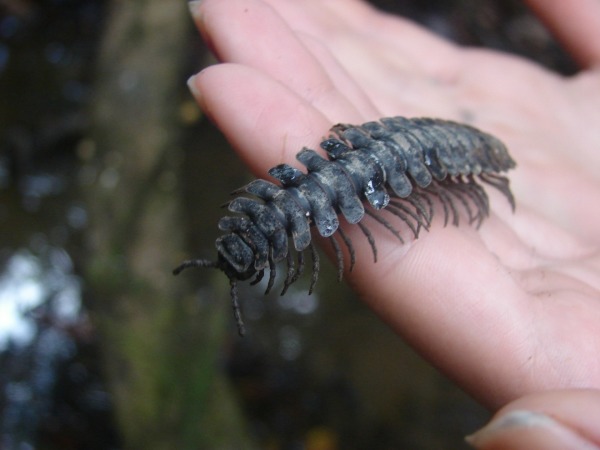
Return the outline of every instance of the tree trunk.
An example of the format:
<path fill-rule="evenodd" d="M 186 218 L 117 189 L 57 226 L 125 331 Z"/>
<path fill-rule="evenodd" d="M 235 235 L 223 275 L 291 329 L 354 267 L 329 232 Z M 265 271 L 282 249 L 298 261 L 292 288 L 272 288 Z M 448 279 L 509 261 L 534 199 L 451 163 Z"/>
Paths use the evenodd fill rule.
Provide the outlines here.
<path fill-rule="evenodd" d="M 108 381 L 125 447 L 131 449 L 250 448 L 238 408 L 227 381 L 217 369 L 217 357 L 222 345 L 228 304 L 214 301 L 199 307 L 185 278 L 174 278 L 170 272 L 182 257 L 184 227 L 178 162 L 183 158 L 178 146 L 182 127 L 177 113 L 184 84 L 182 69 L 190 27 L 186 2 L 179 0 L 115 0 L 112 5 L 98 62 L 95 97 L 92 110 L 93 128 L 89 145 L 83 147 L 81 154 L 88 157 L 84 171 L 90 219 L 86 273 L 88 292 L 86 296 L 101 342 Z"/>

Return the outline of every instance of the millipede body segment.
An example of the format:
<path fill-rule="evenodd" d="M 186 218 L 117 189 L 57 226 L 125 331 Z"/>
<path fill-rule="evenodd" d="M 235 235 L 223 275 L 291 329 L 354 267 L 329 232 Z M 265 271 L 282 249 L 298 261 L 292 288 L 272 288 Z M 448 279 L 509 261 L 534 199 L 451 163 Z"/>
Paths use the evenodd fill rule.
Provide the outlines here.
<path fill-rule="evenodd" d="M 329 155 L 327 160 L 313 150 L 305 148 L 297 154 L 297 158 L 307 169 L 307 173 L 283 163 L 268 171 L 278 184 L 258 178 L 235 192 L 236 198 L 227 204 L 229 211 L 236 214 L 223 217 L 217 226 L 226 233 L 215 241 L 218 254 L 216 261 L 196 259 L 186 261 L 174 270 L 174 275 L 189 267 L 214 267 L 229 277 L 233 310 L 240 334 L 245 334 L 238 301 L 237 282 L 254 277 L 252 284 L 258 283 L 269 268 L 268 292 L 272 289 L 276 274 L 276 263 L 286 259 L 287 269 L 282 294 L 299 278 L 305 268 L 304 251 L 308 249 L 312 260 L 311 293 L 319 271 L 319 259 L 311 238 L 312 227 L 322 236 L 330 239 L 337 258 L 339 279 L 344 271 L 344 259 L 338 235 L 350 256 L 350 270 L 356 261 L 351 240 L 340 227 L 340 214 L 350 224 L 356 224 L 368 240 L 376 262 L 377 249 L 374 239 L 363 220 L 366 214 L 387 229 L 404 243 L 402 236 L 389 220 L 393 215 L 405 222 L 416 239 L 421 229 L 428 229 L 434 212 L 432 199 L 436 198 L 443 209 L 444 221 L 458 225 L 459 209 L 463 209 L 469 221 L 478 227 L 489 212 L 489 199 L 481 183 L 490 185 L 502 192 L 514 209 L 514 201 L 507 178 L 500 174 L 516 166 L 504 144 L 493 136 L 468 125 L 440 119 L 392 117 L 356 126 L 340 124 L 333 127 L 329 138 L 321 142 L 320 147 Z"/>

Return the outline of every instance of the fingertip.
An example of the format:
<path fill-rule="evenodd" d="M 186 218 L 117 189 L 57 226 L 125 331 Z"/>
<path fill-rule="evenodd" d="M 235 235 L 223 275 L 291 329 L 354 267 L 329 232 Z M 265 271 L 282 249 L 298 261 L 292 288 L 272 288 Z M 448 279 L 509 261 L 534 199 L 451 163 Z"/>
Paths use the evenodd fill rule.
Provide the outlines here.
<path fill-rule="evenodd" d="M 575 430 L 544 414 L 537 412 L 522 410 L 514 410 L 495 419 L 479 431 L 465 438 L 466 442 L 475 448 L 489 450 L 493 449 L 516 450 L 539 450 L 597 449 L 598 447 Z"/>
<path fill-rule="evenodd" d="M 201 15 L 201 5 L 205 2 L 202 0 L 192 0 L 188 2 L 188 7 L 192 16 L 195 19 L 199 20 Z"/>
<path fill-rule="evenodd" d="M 475 433 L 465 438 L 468 443 L 475 448 L 488 450 L 495 449 L 600 449 L 600 433 L 598 425 L 600 414 L 600 391 L 591 389 L 570 389 L 535 393 L 520 398 L 508 404 L 495 415 L 491 422 Z"/>
<path fill-rule="evenodd" d="M 197 77 L 198 74 L 194 74 L 188 78 L 187 83 L 189 89 L 193 96 L 197 99 L 201 99 L 201 93 L 196 83 Z"/>
<path fill-rule="evenodd" d="M 187 85 L 190 92 L 203 113 L 211 122 L 214 122 L 210 108 L 207 106 L 201 85 L 201 79 L 203 72 L 208 69 L 204 69 L 204 70 L 200 72 L 189 77 L 187 81 Z"/>

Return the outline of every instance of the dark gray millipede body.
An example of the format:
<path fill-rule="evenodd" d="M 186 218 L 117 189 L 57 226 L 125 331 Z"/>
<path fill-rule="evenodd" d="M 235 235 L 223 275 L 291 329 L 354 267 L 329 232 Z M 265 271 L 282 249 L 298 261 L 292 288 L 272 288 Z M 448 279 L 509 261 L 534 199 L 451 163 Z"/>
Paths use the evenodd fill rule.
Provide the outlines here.
<path fill-rule="evenodd" d="M 174 275 L 189 267 L 213 267 L 226 273 L 230 283 L 232 304 L 240 335 L 245 334 L 238 301 L 237 282 L 253 278 L 252 284 L 258 283 L 269 269 L 268 292 L 274 284 L 277 263 L 285 259 L 287 267 L 282 294 L 300 277 L 305 265 L 303 252 L 308 248 L 313 264 L 310 294 L 317 279 L 319 268 L 319 258 L 312 241 L 311 228 L 331 241 L 336 257 L 340 279 L 344 268 L 344 254 L 337 235 L 350 256 L 350 271 L 355 264 L 355 254 L 351 240 L 340 227 L 339 215 L 349 223 L 357 225 L 369 243 L 376 262 L 377 248 L 373 236 L 362 218 L 369 216 L 404 243 L 402 235 L 385 216 L 384 210 L 406 223 L 416 239 L 422 228 L 428 229 L 434 212 L 433 199 L 437 199 L 443 211 L 445 224 L 449 221 L 458 226 L 460 210 L 464 211 L 469 221 L 478 227 L 489 213 L 489 199 L 481 183 L 489 184 L 504 194 L 514 210 L 515 205 L 508 180 L 502 173 L 516 167 L 504 144 L 493 136 L 471 126 L 441 119 L 392 117 L 366 123 L 358 126 L 339 124 L 332 127 L 330 136 L 319 145 L 329 155 L 327 160 L 313 150 L 304 148 L 296 157 L 306 168 L 306 173 L 284 163 L 270 169 L 269 174 L 281 184 L 258 179 L 235 191 L 236 197 L 226 206 L 235 215 L 222 217 L 218 227 L 227 233 L 216 240 L 217 261 L 198 259 L 185 261 L 174 270 Z M 293 251 L 298 256 L 295 263 Z"/>

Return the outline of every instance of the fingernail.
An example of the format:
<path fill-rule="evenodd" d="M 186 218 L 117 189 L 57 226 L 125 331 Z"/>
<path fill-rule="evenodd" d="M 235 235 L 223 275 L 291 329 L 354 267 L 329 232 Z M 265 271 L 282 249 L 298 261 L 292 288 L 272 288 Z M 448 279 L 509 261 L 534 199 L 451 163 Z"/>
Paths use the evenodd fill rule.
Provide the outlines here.
<path fill-rule="evenodd" d="M 206 105 L 204 96 L 198 87 L 197 82 L 197 78 L 201 75 L 202 71 L 197 74 L 193 75 L 187 80 L 187 84 L 196 102 L 202 111 L 205 117 L 209 120 L 214 123 L 213 118 L 209 109 Z"/>
<path fill-rule="evenodd" d="M 193 95 L 197 100 L 201 100 L 201 94 L 197 86 L 196 85 L 196 80 L 197 74 L 190 76 L 187 81 L 187 83 L 188 87 Z"/>
<path fill-rule="evenodd" d="M 496 448 L 510 448 L 514 450 L 521 449 L 543 448 L 546 450 L 563 449 L 600 449 L 594 443 L 586 439 L 574 430 L 555 420 L 541 413 L 522 410 L 515 410 L 492 421 L 481 429 L 465 438 L 466 442 L 477 449 Z"/>
<path fill-rule="evenodd" d="M 203 0 L 193 0 L 188 2 L 188 7 L 192 16 L 195 18 L 199 18 L 200 14 L 200 7 Z"/>

